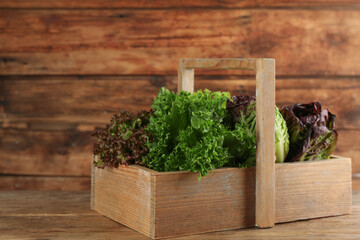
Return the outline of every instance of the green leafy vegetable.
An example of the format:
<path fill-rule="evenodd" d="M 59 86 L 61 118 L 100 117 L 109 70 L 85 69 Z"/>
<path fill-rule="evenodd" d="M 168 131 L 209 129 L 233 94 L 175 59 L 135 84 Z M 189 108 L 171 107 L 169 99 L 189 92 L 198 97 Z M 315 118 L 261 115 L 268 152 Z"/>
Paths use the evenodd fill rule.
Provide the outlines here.
<path fill-rule="evenodd" d="M 226 133 L 230 131 L 222 124 L 224 119 L 227 115 L 226 106 L 226 100 L 230 97 L 230 93 L 222 92 L 198 91 L 192 94 L 188 92 L 182 91 L 177 95 L 163 87 L 159 93 L 152 106 L 154 112 L 150 119 L 147 130 L 153 137 L 153 142 L 147 141 L 149 152 L 144 161 L 148 167 L 158 171 L 169 171 L 186 170 L 200 173 L 200 177 L 207 175 L 209 170 L 221 167 L 229 161 L 229 152 L 227 148 L 223 146 Z"/>
<path fill-rule="evenodd" d="M 143 111 L 136 114 L 124 111 L 113 116 L 109 125 L 94 134 L 98 141 L 94 146 L 95 165 L 99 167 L 111 166 L 116 167 L 120 164 L 141 164 L 158 171 L 174 171 L 185 170 L 200 173 L 200 177 L 207 175 L 209 171 L 222 167 L 244 167 L 255 166 L 256 160 L 256 98 L 251 96 L 234 96 L 230 99 L 230 93 L 224 92 L 198 91 L 192 94 L 182 91 L 178 95 L 162 87 L 154 101 L 150 112 Z M 337 135 L 334 125 L 335 116 L 326 110 L 322 111 L 320 103 L 313 103 L 309 104 L 297 104 L 282 108 L 281 112 L 275 107 L 275 162 L 294 161 L 302 161 L 328 158 L 334 149 L 337 139 Z"/>
<path fill-rule="evenodd" d="M 318 160 L 329 158 L 331 154 L 334 150 L 337 142 L 338 135 L 335 129 L 335 116 L 326 109 L 321 110 L 321 104 L 317 102 L 306 104 L 295 104 L 290 106 L 284 107 L 280 111 L 286 121 L 287 126 L 289 130 L 290 140 L 290 148 L 288 156 L 286 160 L 288 162 Z"/>
<path fill-rule="evenodd" d="M 226 145 L 229 149 L 231 156 L 228 166 L 238 166 L 242 167 L 255 166 L 256 160 L 256 126 L 255 97 L 249 96 L 233 96 L 232 99 L 228 99 L 227 104 L 227 109 L 231 116 L 231 120 L 228 121 L 230 124 L 233 131 L 229 132 L 226 137 Z"/>
<path fill-rule="evenodd" d="M 146 143 L 150 138 L 150 134 L 146 132 L 144 127 L 148 124 L 151 112 L 142 111 L 135 114 L 127 111 L 123 111 L 114 115 L 111 120 L 111 124 L 93 134 L 97 139 L 97 143 L 94 143 L 93 152 L 95 160 L 94 163 L 96 167 L 103 167 L 107 166 L 116 167 L 120 164 L 142 164 L 142 157 L 147 154 L 148 150 Z"/>
<path fill-rule="evenodd" d="M 230 151 L 234 157 L 232 161 L 241 160 L 237 164 L 244 166 L 255 166 L 256 160 L 256 98 L 252 96 L 233 96 L 231 101 L 227 100 L 227 109 L 232 117 L 232 123 L 235 129 L 230 133 L 233 135 L 233 139 L 229 140 L 229 147 Z M 284 120 L 277 107 L 275 107 L 275 162 L 284 162 L 289 150 L 289 137 L 285 120 Z M 234 143 L 234 137 L 237 141 L 237 145 L 230 146 L 230 142 Z M 233 161 L 232 165 L 236 165 Z"/>
<path fill-rule="evenodd" d="M 284 119 L 279 110 L 276 106 L 275 108 L 276 112 L 275 113 L 275 154 L 276 162 L 279 163 L 283 163 L 288 155 L 290 143 L 288 130 L 285 119 Z"/>
<path fill-rule="evenodd" d="M 201 177 L 207 175 L 209 170 L 225 166 L 232 167 L 243 167 L 254 166 L 256 162 L 256 98 L 249 96 L 235 96 L 230 100 L 229 93 L 202 91 L 198 91 L 193 94 L 181 91 L 179 96 L 162 87 L 152 106 L 154 113 L 151 117 L 147 130 L 153 137 L 154 141 L 146 143 L 150 151 L 144 161 L 149 167 L 158 171 L 169 171 L 186 170 L 194 172 L 199 172 Z M 288 152 L 289 146 L 289 138 L 285 121 L 276 107 L 275 148 L 277 162 L 283 162 Z"/>

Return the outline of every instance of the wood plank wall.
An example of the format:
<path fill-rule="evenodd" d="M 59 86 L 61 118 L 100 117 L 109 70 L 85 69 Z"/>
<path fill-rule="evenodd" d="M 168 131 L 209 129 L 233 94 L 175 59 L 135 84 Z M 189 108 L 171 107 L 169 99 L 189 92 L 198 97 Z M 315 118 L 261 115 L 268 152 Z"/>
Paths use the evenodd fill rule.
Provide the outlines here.
<path fill-rule="evenodd" d="M 299 102 L 319 101 L 337 115 L 337 127 L 339 131 L 337 154 L 351 157 L 353 161 L 354 188 L 360 188 L 360 2 L 356 0 L 317 0 L 313 1 L 253 0 L 148 1 L 72 0 L 22 0 L 14 1 L 0 0 L 0 189 L 80 190 L 90 188 L 90 164 L 93 140 L 90 136 L 94 129 L 103 126 L 118 109 L 148 109 L 159 88 L 163 85 L 175 91 L 178 57 L 271 57 L 276 59 L 277 66 L 276 99 L 278 106 Z M 228 71 L 200 71 L 196 71 L 196 88 L 206 88 L 240 94 L 254 94 L 255 80 L 249 77 L 250 72 Z"/>

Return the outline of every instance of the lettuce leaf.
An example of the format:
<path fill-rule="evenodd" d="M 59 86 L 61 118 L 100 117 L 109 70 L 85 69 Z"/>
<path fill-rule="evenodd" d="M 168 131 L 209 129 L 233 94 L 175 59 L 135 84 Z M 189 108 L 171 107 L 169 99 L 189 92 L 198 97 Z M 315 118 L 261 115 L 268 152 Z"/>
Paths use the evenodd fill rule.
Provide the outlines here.
<path fill-rule="evenodd" d="M 289 130 L 290 140 L 290 148 L 288 156 L 286 162 L 320 160 L 329 158 L 331 154 L 334 150 L 337 142 L 338 136 L 337 132 L 335 129 L 335 116 L 326 109 L 321 110 L 321 104 L 317 102 L 306 104 L 296 104 L 284 107 L 281 109 L 281 113 L 285 119 Z"/>
<path fill-rule="evenodd" d="M 198 91 L 192 94 L 188 92 L 181 91 L 178 95 L 162 87 L 153 103 L 152 108 L 154 112 L 150 118 L 147 130 L 153 138 L 153 141 L 148 141 L 147 146 L 149 149 L 149 153 L 144 159 L 144 163 L 150 168 L 159 171 L 172 171 L 185 170 L 200 173 L 200 177 L 207 175 L 210 170 L 224 166 L 229 161 L 229 151 L 224 145 L 225 134 L 230 131 L 222 122 L 227 117 L 226 105 L 226 101 L 231 95 L 227 92 L 212 92 L 208 90 L 202 91 Z"/>
<path fill-rule="evenodd" d="M 231 115 L 234 126 L 234 130 L 231 134 L 237 139 L 237 145 L 229 147 L 230 151 L 237 161 L 241 161 L 236 164 L 243 166 L 255 166 L 256 160 L 256 98 L 253 96 L 233 96 L 232 99 L 227 101 L 227 109 Z M 289 150 L 289 139 L 288 130 L 284 119 L 275 105 L 275 161 L 279 163 L 284 162 Z M 236 142 L 233 138 L 231 141 Z"/>
<path fill-rule="evenodd" d="M 106 128 L 99 130 L 92 135 L 98 139 L 93 148 L 94 160 L 95 166 L 102 168 L 106 166 L 113 167 L 118 167 L 119 164 L 123 165 L 134 164 L 142 164 L 142 158 L 147 154 L 148 150 L 145 144 L 151 137 L 145 130 L 145 126 L 148 124 L 151 112 L 143 111 L 139 111 L 136 115 L 128 111 L 121 111 L 121 112 L 113 116 L 110 124 L 106 125 Z"/>

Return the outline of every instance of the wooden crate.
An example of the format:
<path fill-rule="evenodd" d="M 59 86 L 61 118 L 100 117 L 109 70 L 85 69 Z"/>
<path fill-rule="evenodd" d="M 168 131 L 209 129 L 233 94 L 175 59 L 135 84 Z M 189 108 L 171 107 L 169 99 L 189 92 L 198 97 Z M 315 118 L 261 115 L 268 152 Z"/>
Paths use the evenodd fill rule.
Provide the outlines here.
<path fill-rule="evenodd" d="M 108 168 L 102 169 L 93 167 L 92 182 L 92 209 L 145 235 L 152 238 L 163 238 L 255 226 L 255 168 L 224 168 L 215 170 L 207 176 L 198 181 L 198 174 L 183 171 L 175 172 L 158 172 L 142 167 L 135 165 L 131 166 L 121 166 L 116 169 Z M 278 223 L 351 213 L 351 159 L 341 157 L 333 157 L 332 159 L 319 161 L 276 164 L 275 169 L 275 222 Z"/>
<path fill-rule="evenodd" d="M 351 159 L 335 156 L 328 160 L 275 164 L 275 116 L 274 112 L 275 102 L 275 61 L 270 59 L 179 59 L 178 89 L 192 92 L 194 88 L 194 68 L 231 69 L 256 70 L 256 120 L 257 142 L 256 167 L 242 169 L 238 168 L 224 168 L 215 170 L 207 176 L 198 181 L 198 174 L 183 171 L 171 172 L 159 172 L 138 166 L 121 166 L 116 169 L 112 168 L 103 169 L 92 167 L 91 208 L 104 215 L 154 239 L 172 237 L 223 230 L 257 226 L 263 228 L 272 227 L 276 223 L 287 222 L 305 219 L 346 214 L 351 213 Z"/>

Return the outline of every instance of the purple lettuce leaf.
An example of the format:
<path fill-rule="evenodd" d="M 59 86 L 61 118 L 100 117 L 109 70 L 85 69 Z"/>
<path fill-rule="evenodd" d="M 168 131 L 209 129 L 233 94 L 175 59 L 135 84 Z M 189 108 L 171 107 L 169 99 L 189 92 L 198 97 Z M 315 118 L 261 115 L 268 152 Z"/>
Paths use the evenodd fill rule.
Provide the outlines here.
<path fill-rule="evenodd" d="M 335 129 L 335 115 L 329 112 L 327 109 L 321 110 L 321 104 L 317 102 L 306 104 L 296 104 L 289 106 L 283 107 L 280 111 L 286 122 L 288 128 L 290 139 L 290 147 L 288 155 L 285 161 L 288 162 L 303 161 L 320 160 L 329 158 L 335 148 L 338 137 L 337 131 Z"/>

